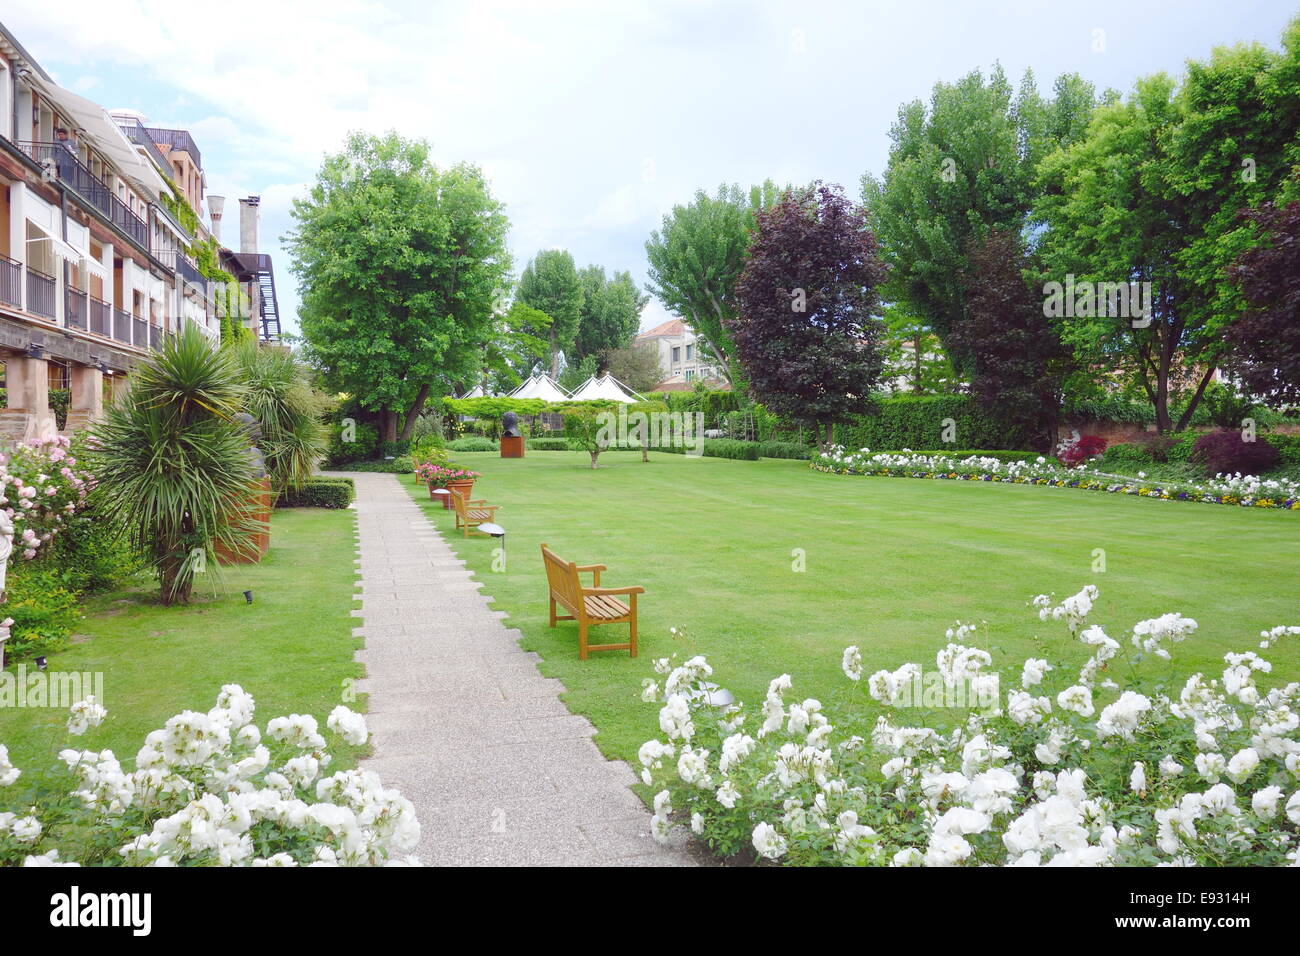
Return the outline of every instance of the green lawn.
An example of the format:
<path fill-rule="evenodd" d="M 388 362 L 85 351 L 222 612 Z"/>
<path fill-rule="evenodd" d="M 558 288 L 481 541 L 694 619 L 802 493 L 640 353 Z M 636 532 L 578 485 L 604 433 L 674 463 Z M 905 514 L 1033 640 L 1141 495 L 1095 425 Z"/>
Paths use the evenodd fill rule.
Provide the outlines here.
<path fill-rule="evenodd" d="M 123 760 L 134 757 L 146 734 L 183 709 L 208 711 L 224 683 L 239 683 L 257 699 L 257 724 L 286 713 L 311 713 L 321 721 L 344 697 L 345 681 L 361 676 L 352 654 L 361 642 L 350 633 L 358 621 L 351 617 L 355 576 L 355 512 L 316 509 L 282 509 L 273 514 L 270 554 L 259 564 L 222 568 L 222 589 L 214 596 L 211 587 L 195 586 L 195 604 L 166 608 L 156 602 L 156 586 L 143 581 L 140 588 L 94 598 L 70 648 L 48 657 L 50 670 L 102 672 L 108 720 L 78 739 L 65 735 L 66 710 L 0 707 L 0 742 L 8 745 L 12 762 L 25 771 L 50 766 L 58 749 L 72 745 L 93 749 L 111 748 Z M 255 603 L 247 605 L 241 591 L 252 588 Z M 344 764 L 355 755 L 342 754 Z"/>
<path fill-rule="evenodd" d="M 492 539 L 448 537 L 532 648 L 544 657 L 543 672 L 566 682 L 566 704 L 595 721 L 604 751 L 627 758 L 657 730 L 656 709 L 638 701 L 640 681 L 652 673 L 652 659 L 675 652 L 707 654 L 718 681 L 755 706 L 772 677 L 788 671 L 798 694 L 832 701 L 848 687 L 839 665 L 844 646 L 860 644 L 867 671 L 916 659 L 929 669 L 954 620 L 988 623 L 977 643 L 1017 668 L 1030 653 L 1079 665 L 1087 656 L 1058 624 L 1041 624 L 1027 604 L 1034 594 L 1054 592 L 1060 599 L 1093 582 L 1102 592 L 1092 619 L 1125 644 L 1132 623 L 1173 610 L 1198 619 L 1200 630 L 1163 669 L 1180 679 L 1197 669 L 1219 674 L 1224 652 L 1255 649 L 1263 627 L 1300 623 L 1300 516 L 1274 511 L 1144 500 L 1076 490 L 961 482 L 821 475 L 794 461 L 747 462 L 653 454 L 647 464 L 635 453 L 607 453 L 593 472 L 584 453 L 530 451 L 523 460 L 502 460 L 494 453 L 458 453 L 456 463 L 483 472 L 473 494 L 502 506 L 497 519 L 508 532 L 509 569 L 492 572 Z M 545 582 L 537 545 L 543 540 L 570 561 L 607 564 L 606 586 L 641 584 L 641 657 L 608 651 L 579 662 L 575 624 L 548 629 Z M 1300 642 L 1274 648 L 1274 681 L 1300 679 Z M 454 521 L 410 476 L 401 481 L 447 531 Z M 1105 550 L 1106 572 L 1093 573 L 1094 549 Z M 804 550 L 807 571 L 792 571 L 794 549 Z M 686 629 L 688 642 L 675 641 L 669 628 Z M 619 641 L 626 629 L 610 626 Z"/>

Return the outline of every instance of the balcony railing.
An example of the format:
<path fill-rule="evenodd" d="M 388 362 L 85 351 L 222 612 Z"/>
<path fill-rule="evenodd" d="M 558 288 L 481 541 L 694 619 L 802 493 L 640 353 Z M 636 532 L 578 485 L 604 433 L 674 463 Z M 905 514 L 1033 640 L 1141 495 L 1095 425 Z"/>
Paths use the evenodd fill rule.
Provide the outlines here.
<path fill-rule="evenodd" d="M 198 168 L 202 169 L 201 155 L 190 134 L 187 130 L 170 129 L 151 127 L 144 127 L 144 131 L 155 144 L 164 143 L 174 150 L 182 150 L 189 153 L 194 163 Z"/>
<path fill-rule="evenodd" d="M 56 302 L 56 279 L 32 269 L 29 266 L 27 270 L 27 311 L 52 319 L 57 317 Z"/>
<path fill-rule="evenodd" d="M 131 326 L 132 318 L 130 314 L 120 309 L 114 309 L 114 322 L 113 337 L 122 342 L 127 343 L 131 343 Z"/>
<path fill-rule="evenodd" d="M 132 342 L 137 346 L 143 348 L 148 347 L 148 326 L 144 319 L 137 317 L 132 318 L 133 333 Z"/>
<path fill-rule="evenodd" d="M 134 214 L 107 186 L 90 172 L 74 153 L 60 143 L 23 142 L 19 145 L 36 163 L 43 164 L 48 160 L 52 162 L 62 182 L 74 190 L 144 249 L 149 249 L 149 231 L 147 223 Z"/>
<path fill-rule="evenodd" d="M 83 330 L 88 329 L 88 293 L 70 288 L 65 290 L 65 317 L 67 327 Z"/>
<path fill-rule="evenodd" d="M 112 308 L 110 304 L 92 295 L 88 298 L 89 331 L 108 337 L 112 337 Z"/>
<path fill-rule="evenodd" d="M 22 307 L 22 281 L 23 268 L 21 263 L 5 256 L 0 256 L 0 301 L 16 307 Z"/>
<path fill-rule="evenodd" d="M 195 285 L 206 292 L 207 288 L 207 279 L 193 262 L 181 252 L 173 250 L 157 253 L 157 257 L 161 261 L 170 265 L 181 275 L 182 279 Z"/>

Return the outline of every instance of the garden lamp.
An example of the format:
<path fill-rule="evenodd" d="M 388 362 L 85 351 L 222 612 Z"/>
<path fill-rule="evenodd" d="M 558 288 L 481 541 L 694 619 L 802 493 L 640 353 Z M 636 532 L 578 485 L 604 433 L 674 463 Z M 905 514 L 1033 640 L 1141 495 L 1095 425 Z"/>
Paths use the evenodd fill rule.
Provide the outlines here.
<path fill-rule="evenodd" d="M 506 562 L 505 529 L 499 525 L 492 523 L 484 523 L 477 525 L 477 529 L 501 541 L 502 561 L 502 566 L 505 567 Z"/>

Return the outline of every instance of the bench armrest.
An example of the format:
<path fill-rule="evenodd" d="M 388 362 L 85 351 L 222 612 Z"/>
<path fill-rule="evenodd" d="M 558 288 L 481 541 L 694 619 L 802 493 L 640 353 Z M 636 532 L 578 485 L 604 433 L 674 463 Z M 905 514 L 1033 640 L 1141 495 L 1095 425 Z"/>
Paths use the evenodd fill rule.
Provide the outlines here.
<path fill-rule="evenodd" d="M 576 570 L 580 572 L 598 572 L 607 570 L 607 566 L 600 564 L 593 564 L 595 565 L 576 566 Z"/>
<path fill-rule="evenodd" d="M 582 592 L 584 596 L 614 595 L 632 595 L 645 593 L 644 587 L 640 586 L 630 586 L 632 587 L 614 588 L 583 588 Z"/>

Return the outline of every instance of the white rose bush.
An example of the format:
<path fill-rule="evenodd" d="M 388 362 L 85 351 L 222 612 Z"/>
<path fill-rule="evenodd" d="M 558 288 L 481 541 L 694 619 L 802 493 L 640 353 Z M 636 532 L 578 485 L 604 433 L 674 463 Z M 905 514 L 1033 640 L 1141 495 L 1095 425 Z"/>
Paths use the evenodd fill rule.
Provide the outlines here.
<path fill-rule="evenodd" d="M 655 662 L 664 684 L 648 681 L 641 697 L 659 702 L 660 736 L 639 748 L 642 781 L 655 793 L 652 835 L 661 842 L 683 827 L 721 856 L 750 851 L 761 859 L 789 865 L 964 866 L 1300 866 L 1300 682 L 1267 689 L 1261 684 L 1273 665 L 1258 653 L 1300 638 L 1300 626 L 1283 626 L 1261 633 L 1258 649 L 1226 654 L 1222 674 L 1193 674 L 1177 687 L 1143 675 L 1145 660 L 1176 658 L 1179 643 L 1195 640 L 1196 621 L 1171 613 L 1139 623 L 1121 640 L 1088 620 L 1099 592 L 1090 585 L 1059 603 L 1042 594 L 1031 602 L 1040 620 L 1068 628 L 1075 664 L 1038 657 L 1008 665 L 1001 683 L 990 653 L 971 645 L 976 629 L 958 624 L 936 656 L 935 680 L 945 704 L 914 696 L 924 672 L 916 662 L 866 675 L 858 647 L 847 647 L 841 660 L 852 703 L 833 715 L 816 699 L 800 699 L 790 674 L 773 678 L 758 710 L 739 702 L 719 708 L 710 666 L 703 657 Z M 1088 656 L 1081 668 L 1075 641 Z"/>
<path fill-rule="evenodd" d="M 211 711 L 182 711 L 146 737 L 129 771 L 111 751 L 64 749 L 58 754 L 59 766 L 34 787 L 22 788 L 23 770 L 12 765 L 7 749 L 0 744 L 0 866 L 367 866 L 420 865 L 412 854 L 421 836 L 413 805 L 396 790 L 385 789 L 376 773 L 361 770 L 327 771 L 333 756 L 314 716 L 297 714 L 274 718 L 261 731 L 253 721 L 255 702 L 240 686 L 225 685 Z M 364 718 L 341 705 L 329 714 L 325 730 L 338 741 L 358 747 L 369 739 Z M 67 732 L 77 738 L 101 724 L 109 712 L 92 697 L 72 705 Z"/>

